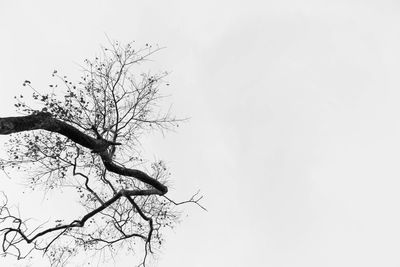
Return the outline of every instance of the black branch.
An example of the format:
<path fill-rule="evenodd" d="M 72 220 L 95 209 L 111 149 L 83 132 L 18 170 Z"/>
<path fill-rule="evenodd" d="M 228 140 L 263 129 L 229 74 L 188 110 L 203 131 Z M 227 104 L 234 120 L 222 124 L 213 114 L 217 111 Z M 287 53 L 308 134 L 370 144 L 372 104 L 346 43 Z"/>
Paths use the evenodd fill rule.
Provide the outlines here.
<path fill-rule="evenodd" d="M 114 163 L 109 154 L 111 154 L 106 150 L 111 146 L 120 144 L 97 137 L 98 138 L 94 138 L 82 132 L 76 128 L 64 122 L 52 117 L 51 113 L 39 112 L 31 115 L 16 117 L 10 117 L 0 118 L 0 135 L 6 135 L 26 131 L 39 130 L 39 129 L 60 134 L 68 138 L 74 142 L 93 151 L 93 152 L 100 153 L 104 165 L 108 171 L 121 175 L 134 177 L 140 181 L 152 186 L 158 190 L 157 194 L 162 195 L 168 192 L 167 187 L 155 179 L 140 170 L 123 167 Z"/>
<path fill-rule="evenodd" d="M 149 255 L 163 244 L 164 229 L 172 228 L 179 222 L 180 214 L 176 207 L 190 202 L 205 210 L 200 203 L 201 197 L 198 192 L 187 200 L 175 201 L 169 195 L 168 180 L 171 174 L 163 160 L 149 162 L 141 157 L 140 138 L 152 131 L 164 131 L 176 129 L 182 120 L 170 115 L 171 107 L 160 105 L 159 101 L 166 99 L 159 90 L 170 84 L 163 82 L 168 73 L 140 72 L 140 68 L 133 71 L 133 67 L 149 62 L 148 57 L 162 48 L 147 45 L 140 49 L 134 49 L 132 43 L 122 47 L 118 42 L 110 42 L 110 47 L 101 49 L 101 55 L 92 60 L 85 60 L 81 77 L 76 83 L 55 70 L 52 75 L 55 81 L 51 86 L 53 93 L 41 93 L 34 88 L 32 81 L 25 81 L 23 85 L 33 90 L 31 102 L 21 95 L 16 97 L 15 107 L 22 116 L 0 117 L 0 135 L 10 135 L 9 140 L 6 144 L 7 159 L 0 159 L 0 167 L 8 176 L 18 172 L 27 176 L 28 186 L 31 190 L 41 190 L 45 192 L 59 188 L 73 188 L 83 211 L 69 221 L 60 218 L 37 225 L 29 220 L 24 220 L 15 207 L 9 204 L 5 193 L 2 204 L 0 199 L 0 230 L 3 255 L 15 255 L 19 260 L 36 251 L 47 255 L 52 266 L 62 266 L 71 257 L 88 250 L 98 254 L 103 258 L 107 250 L 111 259 L 122 248 L 135 253 L 137 245 L 144 246 L 144 256 L 140 258 L 141 265 L 145 265 Z"/>

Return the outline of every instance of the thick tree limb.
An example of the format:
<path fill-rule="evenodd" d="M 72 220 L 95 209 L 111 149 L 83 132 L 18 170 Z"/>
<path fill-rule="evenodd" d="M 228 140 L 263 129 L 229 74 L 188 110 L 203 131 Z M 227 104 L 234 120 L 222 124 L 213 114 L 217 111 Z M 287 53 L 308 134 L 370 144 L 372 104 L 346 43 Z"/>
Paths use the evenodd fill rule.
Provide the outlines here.
<path fill-rule="evenodd" d="M 35 130 L 40 129 L 58 133 L 85 147 L 90 149 L 94 151 L 98 151 L 105 150 L 110 144 L 106 140 L 102 139 L 96 139 L 90 136 L 83 133 L 76 128 L 64 122 L 52 117 L 51 113 L 43 112 L 38 112 L 38 113 L 26 116 L 14 117 L 10 117 L 0 118 L 0 135 L 6 135 L 19 132 Z"/>
<path fill-rule="evenodd" d="M 128 176 L 133 177 L 139 180 L 156 188 L 159 191 L 155 193 L 159 195 L 163 195 L 168 192 L 168 188 L 164 185 L 155 179 L 151 177 L 145 173 L 139 170 L 135 169 L 131 169 L 120 166 L 116 164 L 111 160 L 109 155 L 108 153 L 104 151 L 104 152 L 100 153 L 104 165 L 108 171 L 116 173 L 124 176 Z"/>
<path fill-rule="evenodd" d="M 0 118 L 0 135 L 9 135 L 9 134 L 40 129 L 61 134 L 74 142 L 95 152 L 100 154 L 105 167 L 109 171 L 121 175 L 133 177 L 153 187 L 158 190 L 157 194 L 162 195 L 168 192 L 167 187 L 155 179 L 140 170 L 125 168 L 114 163 L 111 158 L 107 149 L 111 145 L 116 145 L 117 143 L 100 138 L 101 136 L 94 138 L 82 132 L 76 128 L 64 122 L 53 117 L 50 113 L 44 112 L 39 112 L 34 114 L 25 116 Z"/>

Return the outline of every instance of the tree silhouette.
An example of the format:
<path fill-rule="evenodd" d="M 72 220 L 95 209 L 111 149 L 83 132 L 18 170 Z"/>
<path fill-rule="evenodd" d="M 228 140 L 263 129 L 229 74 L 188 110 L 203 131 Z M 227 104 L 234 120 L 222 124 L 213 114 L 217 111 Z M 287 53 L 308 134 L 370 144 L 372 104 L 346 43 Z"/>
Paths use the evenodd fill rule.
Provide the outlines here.
<path fill-rule="evenodd" d="M 163 161 L 152 162 L 146 171 L 146 163 L 141 156 L 139 143 L 141 136 L 153 130 L 165 131 L 175 128 L 181 120 L 162 110 L 159 106 L 159 101 L 163 99 L 159 89 L 165 84 L 164 79 L 167 73 L 155 74 L 140 71 L 141 64 L 147 61 L 151 55 L 160 50 L 149 45 L 136 51 L 131 43 L 123 46 L 116 42 L 110 42 L 110 48 L 101 48 L 101 55 L 92 60 L 86 60 L 79 82 L 73 82 L 68 78 L 54 71 L 52 75 L 59 83 L 49 85 L 53 92 L 45 94 L 39 92 L 32 86 L 30 81 L 25 81 L 23 85 L 31 88 L 33 100 L 29 102 L 22 95 L 16 97 L 16 107 L 21 116 L 0 118 L 0 134 L 7 135 L 12 134 L 8 144 L 8 158 L 1 161 L 1 167 L 8 175 L 18 171 L 28 174 L 28 181 L 30 189 L 47 191 L 59 188 L 72 188 L 76 191 L 79 202 L 87 212 L 79 218 L 67 222 L 61 218 L 33 227 L 28 225 L 27 220 L 22 219 L 9 204 L 5 192 L 0 208 L 0 219 L 3 255 L 13 255 L 21 259 L 26 257 L 34 251 L 40 251 L 47 255 L 52 266 L 63 266 L 68 259 L 84 251 L 117 253 L 122 247 L 135 252 L 140 243 L 143 248 L 143 257 L 140 261 L 140 265 L 145 265 L 148 254 L 153 252 L 153 248 L 159 248 L 163 241 L 163 229 L 174 226 L 180 217 L 174 206 L 192 202 L 203 208 L 199 202 L 201 198 L 197 193 L 187 200 L 178 203 L 167 196 L 169 171 Z"/>

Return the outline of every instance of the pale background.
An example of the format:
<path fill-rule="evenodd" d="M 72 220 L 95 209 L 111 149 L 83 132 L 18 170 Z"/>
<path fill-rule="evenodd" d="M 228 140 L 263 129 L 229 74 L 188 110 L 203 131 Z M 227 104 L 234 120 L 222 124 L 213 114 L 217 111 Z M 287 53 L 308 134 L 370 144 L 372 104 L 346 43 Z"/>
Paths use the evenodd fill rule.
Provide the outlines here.
<path fill-rule="evenodd" d="M 190 122 L 183 125 L 178 132 L 155 138 L 148 142 L 148 154 L 167 160 L 172 169 L 174 186 L 173 195 L 180 200 L 201 189 L 208 212 L 189 206 L 181 224 L 170 234 L 158 261 L 158 266 L 233 266 L 272 266 L 400 266 L 400 26 L 400 4 L 396 1 L 356 1 L 346 0 L 324 1 L 204 1 L 2 1 L 0 5 L 0 116 L 13 115 L 12 96 L 27 89 L 20 86 L 26 78 L 38 86 L 46 86 L 54 68 L 77 76 L 77 64 L 87 57 L 93 57 L 101 44 L 106 42 L 105 34 L 123 42 L 135 40 L 140 44 L 148 42 L 168 47 L 154 57 L 156 69 L 173 71 L 170 76 L 172 100 L 176 114 L 192 117 Z M 68 210 L 70 203 L 64 195 L 51 205 L 30 201 L 31 212 L 48 208 Z M 16 189 L 6 177 L 1 177 L 1 188 L 17 195 Z M 114 266 L 129 266 L 130 261 L 121 258 Z M 0 259 L 0 266 L 13 266 L 11 261 Z"/>

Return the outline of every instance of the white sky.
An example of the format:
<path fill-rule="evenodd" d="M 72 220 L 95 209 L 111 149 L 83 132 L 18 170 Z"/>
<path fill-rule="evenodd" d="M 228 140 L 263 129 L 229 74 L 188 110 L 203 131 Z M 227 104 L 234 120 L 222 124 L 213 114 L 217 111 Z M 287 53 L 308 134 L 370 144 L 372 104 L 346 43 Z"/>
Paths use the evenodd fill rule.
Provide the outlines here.
<path fill-rule="evenodd" d="M 400 77 L 400 4 L 395 1 L 288 1 L 121 1 L 14 1 L 0 1 L 0 85 L 1 95 L 0 116 L 14 115 L 12 97 L 23 90 L 22 82 L 27 79 L 40 86 L 47 86 L 53 68 L 76 75 L 77 63 L 93 56 L 106 41 L 105 34 L 117 40 L 157 43 L 168 48 L 156 55 L 156 69 L 173 71 L 170 77 L 175 112 L 193 118 L 177 132 L 149 142 L 148 153 L 169 162 L 173 172 L 174 196 L 183 199 L 200 188 L 205 197 L 204 204 L 208 209 L 207 213 L 192 207 L 185 208 L 188 215 L 169 237 L 158 262 L 158 266 L 229 266 L 233 267 L 250 266 L 399 266 L 400 234 Z M 69 203 L 58 200 L 53 206 L 68 207 Z M 128 266 L 129 262 L 122 260 L 115 266 Z"/>

